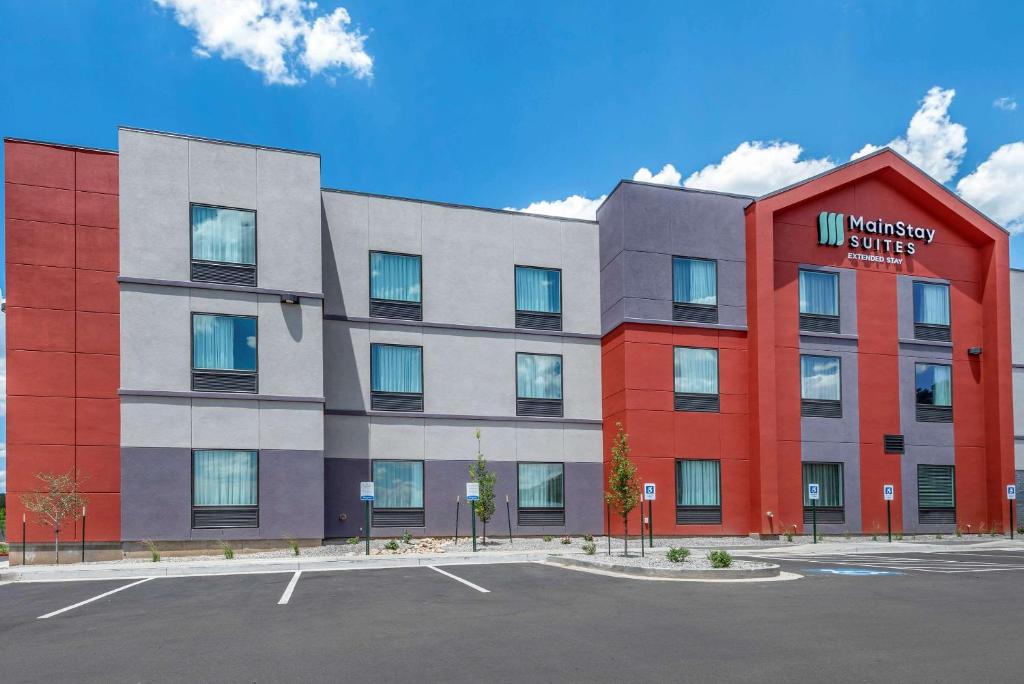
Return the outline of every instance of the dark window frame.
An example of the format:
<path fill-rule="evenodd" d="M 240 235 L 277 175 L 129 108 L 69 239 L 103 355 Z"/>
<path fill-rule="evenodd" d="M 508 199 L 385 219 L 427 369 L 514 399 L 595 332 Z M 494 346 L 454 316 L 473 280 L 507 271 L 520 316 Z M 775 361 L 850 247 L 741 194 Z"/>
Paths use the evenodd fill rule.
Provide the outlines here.
<path fill-rule="evenodd" d="M 819 518 L 819 524 L 845 524 L 846 485 L 845 478 L 846 472 L 845 463 L 840 461 L 801 461 L 801 472 L 802 490 L 801 499 L 803 503 L 803 495 L 807 490 L 807 484 L 804 480 L 804 465 L 819 465 L 838 466 L 840 477 L 842 500 L 842 506 L 825 506 L 819 505 L 815 506 L 803 504 L 804 520 L 805 524 L 812 519 L 812 509 L 816 509 L 818 515 L 825 514 L 826 519 Z M 829 521 L 830 514 L 833 519 Z M 841 518 L 841 520 L 834 519 L 837 517 Z"/>
<path fill-rule="evenodd" d="M 519 329 L 544 330 L 561 331 L 563 327 L 564 295 L 564 286 L 563 273 L 562 268 L 534 266 L 522 264 L 514 264 L 513 271 L 513 300 L 515 315 L 515 327 Z M 517 297 L 519 269 L 530 269 L 557 272 L 559 277 L 559 295 L 558 312 L 548 312 L 519 309 Z"/>
<path fill-rule="evenodd" d="M 673 345 L 672 350 L 673 407 L 674 411 L 695 412 L 707 412 L 711 413 L 720 412 L 721 382 L 721 364 L 720 348 L 714 347 L 703 347 L 683 345 Z M 677 349 L 688 349 L 714 351 L 716 360 L 716 384 L 719 390 L 713 393 L 695 392 L 679 392 L 675 386 L 675 362 Z"/>
<path fill-rule="evenodd" d="M 719 318 L 719 304 L 720 278 L 718 266 L 720 260 L 712 258 L 677 255 L 672 255 L 670 268 L 671 278 L 671 290 L 670 297 L 672 304 L 672 320 L 676 322 L 711 324 L 718 324 Z M 677 259 L 682 260 L 713 262 L 715 270 L 715 304 L 680 302 L 675 300 L 675 270 L 674 265 Z"/>
<path fill-rule="evenodd" d="M 566 506 L 566 478 L 567 472 L 564 461 L 516 461 L 516 482 L 517 504 L 517 510 L 565 511 Z M 562 468 L 562 497 L 563 505 L 560 507 L 527 507 L 520 504 L 520 471 L 522 465 L 560 465 Z"/>
<path fill-rule="evenodd" d="M 370 346 L 370 371 L 369 386 L 371 401 L 371 410 L 422 412 L 425 397 L 424 350 L 423 345 L 397 344 L 378 342 L 372 342 Z M 415 348 L 420 350 L 420 383 L 421 389 L 420 393 L 378 391 L 373 389 L 373 350 L 374 346 L 381 346 L 407 348 Z M 419 408 L 400 409 L 374 408 L 374 397 L 379 398 L 410 398 L 419 398 Z M 383 459 L 387 460 L 399 460 L 397 459 Z"/>
<path fill-rule="evenodd" d="M 386 462 L 419 463 L 422 475 L 422 485 L 421 494 L 422 506 L 414 508 L 378 507 L 376 496 L 370 507 L 370 527 L 420 528 L 425 528 L 426 494 L 426 459 L 409 459 L 381 458 L 370 460 L 370 479 L 376 487 L 375 466 L 377 462 Z M 377 518 L 383 518 L 383 522 L 377 522 Z M 392 516 L 395 520 L 388 520 L 388 516 Z"/>
<path fill-rule="evenodd" d="M 823 332 L 819 329 L 815 329 L 810 325 L 804 325 L 808 323 L 821 322 L 825 325 L 830 327 L 834 326 L 836 334 L 841 332 L 842 320 L 841 299 L 842 285 L 840 271 L 824 268 L 815 268 L 801 265 L 798 269 L 798 291 L 797 295 L 798 301 L 798 308 L 799 328 L 801 332 Z M 836 315 L 802 311 L 799 293 L 799 275 L 805 272 L 830 275 L 834 279 L 835 287 Z"/>
<path fill-rule="evenodd" d="M 386 320 L 422 320 L 423 303 L 425 298 L 423 279 L 423 254 L 418 254 L 381 250 L 368 250 L 367 262 L 368 268 L 368 312 L 370 318 Z M 418 258 L 420 265 L 419 284 L 420 300 L 416 301 L 387 299 L 373 297 L 373 275 L 372 260 L 374 254 Z M 375 305 L 383 307 L 395 307 L 407 309 L 400 315 L 387 316 L 374 313 Z"/>
<path fill-rule="evenodd" d="M 957 508 L 957 497 L 956 468 L 954 464 L 918 463 L 916 470 L 916 486 L 918 521 L 919 524 L 933 524 L 937 525 L 948 524 L 955 524 Z M 948 469 L 951 473 L 952 495 L 953 507 L 922 507 L 920 500 L 921 472 L 922 467 L 929 468 L 933 468 L 938 467 Z M 927 513 L 930 512 L 951 512 L 953 521 L 952 523 L 944 521 L 928 521 L 922 520 L 922 513 Z"/>
<path fill-rule="evenodd" d="M 953 423 L 953 394 L 954 390 L 953 383 L 954 378 L 952 363 L 939 363 L 915 360 L 913 372 L 913 380 L 915 403 L 915 418 L 916 422 L 937 423 Z M 948 405 L 934 403 L 934 391 L 932 403 L 921 402 L 917 385 L 918 369 L 923 366 L 941 366 L 949 369 L 950 377 L 950 401 Z"/>
<path fill-rule="evenodd" d="M 912 306 L 911 316 L 915 339 L 926 340 L 950 341 L 953 317 L 950 282 L 914 279 L 911 282 L 911 302 Z M 947 307 L 949 311 L 949 323 L 945 325 L 920 323 L 917 320 L 917 304 L 916 289 L 918 285 L 943 286 L 946 291 Z M 931 335 L 927 334 L 932 331 Z"/>
<path fill-rule="evenodd" d="M 675 491 L 676 525 L 723 525 L 722 513 L 724 500 L 723 495 L 723 489 L 722 458 L 675 458 Z M 710 461 L 718 463 L 718 494 L 719 504 L 715 506 L 698 506 L 681 504 L 682 464 L 689 461 Z M 699 513 L 712 514 L 717 511 L 717 522 L 694 522 L 682 521 L 687 514 Z"/>
<path fill-rule="evenodd" d="M 193 390 L 214 393 L 229 393 L 241 391 L 245 393 L 258 393 L 260 360 L 259 349 L 260 345 L 259 320 L 258 315 L 240 314 L 230 314 L 201 311 L 190 311 L 190 348 L 189 352 L 190 374 L 193 378 Z M 254 320 L 256 344 L 254 348 L 255 364 L 255 370 L 220 369 L 212 368 L 196 368 L 195 363 L 195 329 L 194 322 L 196 316 L 213 316 L 227 318 L 245 318 Z M 218 375 L 222 377 L 253 378 L 256 386 L 251 392 L 247 390 L 234 390 L 230 389 L 220 390 L 203 389 L 199 390 L 194 390 L 194 380 L 196 373 Z"/>
<path fill-rule="evenodd" d="M 800 352 L 799 357 L 799 373 L 801 412 L 801 417 L 821 417 L 833 419 L 842 419 L 843 413 L 843 356 L 818 353 L 808 353 Z M 802 360 L 804 356 L 828 359 L 836 359 L 838 363 L 838 380 L 839 398 L 836 400 L 814 399 L 803 397 L 803 367 Z M 822 410 L 827 415 L 822 415 Z"/>
<path fill-rule="evenodd" d="M 711 308 L 716 308 L 719 306 L 720 276 L 718 266 L 719 260 L 715 258 L 688 256 L 686 255 L 673 254 L 672 257 L 671 279 L 672 277 L 672 296 L 671 296 L 673 304 L 683 304 L 693 306 L 699 306 Z M 700 261 L 713 263 L 715 267 L 715 304 L 703 304 L 692 302 L 675 301 L 675 284 L 674 277 L 675 271 L 674 264 L 677 259 L 681 260 Z"/>
<path fill-rule="evenodd" d="M 259 449 L 214 449 L 192 448 L 190 454 L 190 529 L 248 529 L 259 528 L 260 524 L 261 480 L 261 454 Z M 256 505 L 200 506 L 195 505 L 195 455 L 197 451 L 212 451 L 216 452 L 241 451 L 252 452 L 256 454 Z M 255 525 L 237 525 L 205 526 L 195 527 L 195 512 L 203 510 L 227 509 L 248 510 L 255 509 Z"/>
<path fill-rule="evenodd" d="M 217 266 L 242 270 L 247 270 L 251 267 L 253 274 L 253 287 L 257 286 L 259 275 L 259 257 L 258 238 L 259 234 L 258 219 L 258 211 L 254 209 L 198 202 L 189 202 L 188 212 L 190 273 L 190 282 L 221 282 L 214 280 L 206 281 L 194 279 L 191 274 L 192 268 L 195 264 Z M 246 212 L 251 212 L 253 216 L 254 263 L 250 264 L 202 259 L 197 259 L 194 254 L 193 228 L 192 217 L 193 207 L 197 207 Z"/>

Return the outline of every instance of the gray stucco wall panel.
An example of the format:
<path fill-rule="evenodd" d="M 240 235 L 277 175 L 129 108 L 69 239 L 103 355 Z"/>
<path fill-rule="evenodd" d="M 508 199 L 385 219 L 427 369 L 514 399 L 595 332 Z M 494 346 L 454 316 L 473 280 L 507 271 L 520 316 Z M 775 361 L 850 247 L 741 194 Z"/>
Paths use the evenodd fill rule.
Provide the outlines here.
<path fill-rule="evenodd" d="M 843 464 L 844 506 L 845 523 L 841 524 L 825 524 L 819 523 L 818 527 L 826 533 L 850 532 L 856 533 L 873 531 L 870 523 L 862 526 L 861 503 L 860 445 L 857 443 L 816 441 L 818 442 L 804 442 L 801 446 L 801 463 L 815 462 L 822 463 L 839 463 Z M 805 530 L 809 530 L 809 526 L 805 526 Z"/>
<path fill-rule="evenodd" d="M 189 141 L 189 155 L 188 166 L 190 197 L 192 202 L 255 210 L 257 206 L 257 149 L 197 141 Z"/>

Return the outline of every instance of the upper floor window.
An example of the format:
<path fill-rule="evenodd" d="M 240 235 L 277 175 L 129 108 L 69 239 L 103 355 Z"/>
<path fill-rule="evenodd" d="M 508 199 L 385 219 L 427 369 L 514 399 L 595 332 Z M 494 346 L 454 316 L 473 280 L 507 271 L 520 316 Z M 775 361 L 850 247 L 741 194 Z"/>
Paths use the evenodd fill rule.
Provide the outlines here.
<path fill-rule="evenodd" d="M 943 364 L 917 363 L 915 367 L 916 409 L 916 420 L 926 422 L 952 422 L 952 383 L 951 366 Z"/>
<path fill-rule="evenodd" d="M 191 204 L 191 280 L 196 281 L 256 286 L 256 212 L 249 210 L 235 209 Z"/>
<path fill-rule="evenodd" d="M 721 524 L 721 497 L 720 474 L 721 466 L 719 460 L 676 460 L 676 524 Z"/>
<path fill-rule="evenodd" d="M 842 418 L 841 397 L 841 362 L 838 357 L 811 355 L 800 355 L 801 389 L 801 416 L 815 417 Z"/>
<path fill-rule="evenodd" d="M 424 462 L 417 460 L 374 460 L 373 465 L 373 478 L 375 494 L 372 525 L 378 527 L 424 527 Z"/>
<path fill-rule="evenodd" d="M 520 266 L 515 266 L 516 327 L 549 330 L 561 330 L 562 325 L 561 312 L 561 271 L 557 269 Z"/>
<path fill-rule="evenodd" d="M 712 323 L 718 323 L 717 298 L 717 261 L 708 259 L 681 257 L 673 257 L 673 320 Z"/>
<path fill-rule="evenodd" d="M 518 463 L 518 491 L 517 524 L 521 526 L 561 526 L 565 525 L 564 502 L 564 463 Z"/>
<path fill-rule="evenodd" d="M 804 520 L 805 524 L 812 524 L 816 514 L 818 522 L 830 524 L 841 524 L 845 522 L 843 476 L 843 463 L 804 463 L 802 467 L 803 473 L 803 494 Z M 809 497 L 808 483 L 819 484 L 819 498 L 814 504 Z M 817 507 L 817 512 L 811 509 Z"/>
<path fill-rule="evenodd" d="M 675 347 L 674 352 L 674 409 L 681 411 L 718 412 L 719 408 L 718 349 Z"/>
<path fill-rule="evenodd" d="M 913 285 L 914 331 L 915 338 L 929 340 L 950 341 L 950 314 L 949 285 L 942 283 L 932 283 L 915 281 Z"/>
<path fill-rule="evenodd" d="M 414 320 L 422 320 L 421 256 L 374 251 L 370 253 L 370 316 L 375 317 Z"/>
<path fill-rule="evenodd" d="M 422 347 L 373 343 L 371 347 L 371 409 L 376 410 L 403 411 L 423 411 L 423 399 Z"/>
<path fill-rule="evenodd" d="M 562 380 L 562 359 L 561 355 L 522 353 L 516 353 L 517 415 L 532 416 L 562 416 L 563 409 Z"/>
<path fill-rule="evenodd" d="M 258 452 L 249 450 L 194 450 L 192 457 L 192 528 L 258 527 Z"/>
<path fill-rule="evenodd" d="M 799 329 L 803 331 L 840 333 L 840 326 L 838 296 L 839 283 L 837 273 L 824 271 L 803 270 L 799 270 Z"/>
<path fill-rule="evenodd" d="M 193 313 L 192 318 L 192 390 L 197 391 L 247 392 L 257 392 L 257 321 L 256 317 L 215 314 Z"/>

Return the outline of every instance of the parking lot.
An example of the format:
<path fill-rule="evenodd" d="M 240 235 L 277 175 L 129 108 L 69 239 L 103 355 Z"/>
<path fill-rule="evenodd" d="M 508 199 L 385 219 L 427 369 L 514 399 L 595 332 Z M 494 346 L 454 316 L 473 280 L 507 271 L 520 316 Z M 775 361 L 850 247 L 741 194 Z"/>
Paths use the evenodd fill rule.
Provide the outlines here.
<path fill-rule="evenodd" d="M 831 572 L 835 574 L 856 574 L 857 570 L 874 571 L 880 573 L 927 573 L 950 574 L 1001 573 L 1024 572 L 1024 551 L 972 551 L 956 550 L 944 553 L 866 554 L 857 553 L 843 554 L 795 554 L 775 555 L 769 552 L 742 554 L 744 558 L 764 560 L 781 564 L 785 570 L 796 572 Z M 1019 579 L 1024 584 L 1024 575 Z"/>
<path fill-rule="evenodd" d="M 0 659 L 3 681 L 161 682 L 373 681 L 758 681 L 990 681 L 1021 670 L 1020 621 L 1023 556 L 986 551 L 996 559 L 961 562 L 1013 565 L 1018 569 L 995 572 L 992 564 L 953 574 L 916 569 L 924 565 L 888 558 L 900 574 L 852 576 L 813 573 L 797 581 L 710 583 L 634 580 L 529 563 L 167 578 L 143 580 L 13 583 L 0 586 Z M 850 566 L 849 559 L 784 560 L 785 570 Z"/>

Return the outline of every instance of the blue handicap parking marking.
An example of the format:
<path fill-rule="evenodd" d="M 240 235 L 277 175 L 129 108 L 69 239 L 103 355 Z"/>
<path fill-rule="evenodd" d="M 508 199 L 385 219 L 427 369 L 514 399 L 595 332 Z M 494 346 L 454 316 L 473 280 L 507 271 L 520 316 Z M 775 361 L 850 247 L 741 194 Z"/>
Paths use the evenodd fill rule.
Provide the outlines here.
<path fill-rule="evenodd" d="M 894 571 L 863 568 L 807 568 L 805 572 L 824 574 L 842 575 L 851 576 L 891 576 L 902 575 L 905 573 Z"/>

